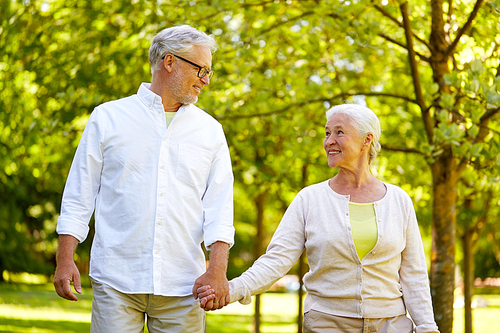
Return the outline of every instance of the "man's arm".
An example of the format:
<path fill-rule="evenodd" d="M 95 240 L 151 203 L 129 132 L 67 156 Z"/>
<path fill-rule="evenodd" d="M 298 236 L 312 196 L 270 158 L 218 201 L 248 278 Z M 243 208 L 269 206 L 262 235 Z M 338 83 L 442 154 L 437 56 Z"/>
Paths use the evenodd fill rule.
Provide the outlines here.
<path fill-rule="evenodd" d="M 72 293 L 70 284 L 72 282 L 77 293 L 81 294 L 82 292 L 81 288 L 80 275 L 73 258 L 77 246 L 79 242 L 76 238 L 70 235 L 63 235 L 65 234 L 59 236 L 59 245 L 56 257 L 56 269 L 54 277 L 54 284 L 57 294 L 61 297 L 69 300 L 76 301 L 79 299 Z"/>
<path fill-rule="evenodd" d="M 195 299 L 198 297 L 197 289 L 202 286 L 209 286 L 213 289 L 214 299 L 208 302 L 205 307 L 206 310 L 213 310 L 222 308 L 229 303 L 229 284 L 226 275 L 228 262 L 229 248 L 229 244 L 219 241 L 217 241 L 210 246 L 210 259 L 209 266 L 206 272 L 197 279 L 193 287 L 193 292 Z"/>

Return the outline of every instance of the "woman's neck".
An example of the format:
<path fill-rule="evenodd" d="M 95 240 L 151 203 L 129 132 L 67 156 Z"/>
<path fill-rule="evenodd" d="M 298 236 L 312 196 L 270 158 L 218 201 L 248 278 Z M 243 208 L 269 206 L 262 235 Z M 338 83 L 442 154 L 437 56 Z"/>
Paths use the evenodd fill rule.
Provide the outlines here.
<path fill-rule="evenodd" d="M 369 170 L 361 173 L 356 173 L 348 172 L 345 170 L 340 169 L 337 175 L 330 179 L 329 186 L 337 193 L 343 195 L 349 195 L 352 202 L 357 202 L 361 203 L 378 201 L 383 198 L 386 192 L 386 188 L 384 184 L 369 172 Z"/>

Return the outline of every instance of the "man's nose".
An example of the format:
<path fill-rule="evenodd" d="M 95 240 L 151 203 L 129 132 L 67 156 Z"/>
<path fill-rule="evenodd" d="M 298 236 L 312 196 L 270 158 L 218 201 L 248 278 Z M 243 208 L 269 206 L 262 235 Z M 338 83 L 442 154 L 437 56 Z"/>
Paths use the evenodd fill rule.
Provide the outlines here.
<path fill-rule="evenodd" d="M 210 83 L 210 79 L 208 75 L 205 75 L 202 79 L 201 77 L 201 81 L 206 85 L 209 85 Z"/>

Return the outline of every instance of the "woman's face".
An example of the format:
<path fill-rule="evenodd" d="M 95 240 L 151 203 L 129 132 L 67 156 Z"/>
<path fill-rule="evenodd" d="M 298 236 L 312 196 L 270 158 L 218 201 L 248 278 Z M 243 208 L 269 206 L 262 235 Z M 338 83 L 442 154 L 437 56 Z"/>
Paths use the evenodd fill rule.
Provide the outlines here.
<path fill-rule="evenodd" d="M 368 136 L 365 138 L 359 137 L 357 132 L 350 123 L 350 119 L 345 114 L 335 114 L 328 119 L 325 128 L 325 134 L 324 147 L 330 167 L 337 167 L 355 170 L 360 166 L 361 158 L 366 152 L 371 140 L 369 140 Z M 368 139 L 368 144 L 366 144 L 367 137 Z"/>

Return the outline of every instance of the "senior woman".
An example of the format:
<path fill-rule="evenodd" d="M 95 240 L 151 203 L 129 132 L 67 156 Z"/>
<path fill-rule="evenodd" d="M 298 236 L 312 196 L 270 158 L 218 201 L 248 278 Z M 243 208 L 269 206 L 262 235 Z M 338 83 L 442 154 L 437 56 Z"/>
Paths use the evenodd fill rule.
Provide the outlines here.
<path fill-rule="evenodd" d="M 369 167 L 381 148 L 379 141 L 381 132 L 379 120 L 372 110 L 358 105 L 347 104 L 336 106 L 327 111 L 324 146 L 329 166 L 338 168 L 338 173 L 329 180 L 307 187 L 300 191 L 287 210 L 265 253 L 241 276 L 230 281 L 230 302 L 251 303 L 251 296 L 264 292 L 289 271 L 305 248 L 310 269 L 304 276 L 304 284 L 307 291 L 304 308 L 304 332 L 414 332 L 439 332 L 434 321 L 424 251 L 414 209 L 410 197 L 401 188 L 381 181 L 371 174 Z M 196 290 L 202 307 L 208 310 L 218 307 L 211 304 L 212 291 L 208 285 Z"/>

